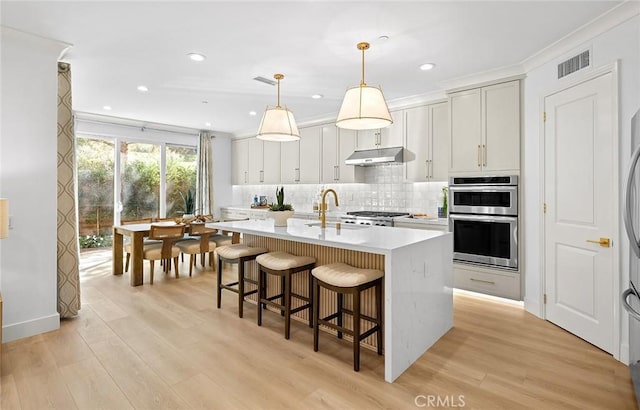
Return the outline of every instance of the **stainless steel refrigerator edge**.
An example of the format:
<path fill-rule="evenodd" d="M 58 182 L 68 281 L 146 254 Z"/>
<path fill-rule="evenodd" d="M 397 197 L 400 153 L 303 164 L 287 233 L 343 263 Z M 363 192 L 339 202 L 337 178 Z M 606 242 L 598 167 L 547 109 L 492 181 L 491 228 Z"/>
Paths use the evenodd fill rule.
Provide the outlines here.
<path fill-rule="evenodd" d="M 631 119 L 631 136 L 633 151 L 628 173 L 627 171 L 624 204 L 624 219 L 626 231 L 630 241 L 629 264 L 629 288 L 625 290 L 621 296 L 623 306 L 629 313 L 629 346 L 630 368 L 635 389 L 639 410 L 640 408 L 640 296 L 637 292 L 640 288 L 640 238 L 638 234 L 640 230 L 640 137 L 640 108 Z"/>

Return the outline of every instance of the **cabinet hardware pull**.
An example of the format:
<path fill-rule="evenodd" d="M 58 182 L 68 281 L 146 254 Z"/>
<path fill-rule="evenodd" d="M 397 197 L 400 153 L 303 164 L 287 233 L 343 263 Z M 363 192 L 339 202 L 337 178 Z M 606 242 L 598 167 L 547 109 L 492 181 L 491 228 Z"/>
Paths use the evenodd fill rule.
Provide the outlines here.
<path fill-rule="evenodd" d="M 429 179 L 429 160 L 425 160 L 425 165 L 426 171 L 425 173 L 426 179 Z"/>
<path fill-rule="evenodd" d="M 495 282 L 493 281 L 484 280 L 472 278 L 469 278 L 471 281 L 483 283 L 494 285 L 495 285 Z"/>
<path fill-rule="evenodd" d="M 264 182 L 264 170 L 260 170 L 260 181 L 261 183 Z"/>
<path fill-rule="evenodd" d="M 487 165 L 486 156 L 486 145 L 483 144 L 482 146 L 483 148 L 483 166 L 486 166 Z"/>
<path fill-rule="evenodd" d="M 247 183 L 247 173 L 249 172 L 245 171 L 244 172 L 244 183 Z"/>
<path fill-rule="evenodd" d="M 610 238 L 606 238 L 602 237 L 598 240 L 586 240 L 586 242 L 598 244 L 603 247 L 609 248 L 611 245 L 611 243 Z"/>
<path fill-rule="evenodd" d="M 294 168 L 294 174 L 295 172 L 294 180 L 295 182 L 299 182 L 300 180 L 300 168 Z"/>
<path fill-rule="evenodd" d="M 429 179 L 433 179 L 433 162 L 431 158 L 429 161 Z"/>
<path fill-rule="evenodd" d="M 481 147 L 482 146 L 478 145 L 477 150 L 478 157 L 477 159 L 478 167 L 482 166 L 481 165 Z"/>

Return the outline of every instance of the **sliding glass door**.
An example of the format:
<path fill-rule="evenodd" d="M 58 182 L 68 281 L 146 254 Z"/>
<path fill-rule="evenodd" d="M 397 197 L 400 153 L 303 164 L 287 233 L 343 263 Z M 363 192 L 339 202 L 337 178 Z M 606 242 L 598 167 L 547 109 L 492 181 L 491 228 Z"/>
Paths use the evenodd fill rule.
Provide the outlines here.
<path fill-rule="evenodd" d="M 119 155 L 120 175 L 120 198 L 121 210 L 120 217 L 121 221 L 136 220 L 146 218 L 157 218 L 161 217 L 160 204 L 161 146 L 156 144 L 129 142 L 122 141 L 120 145 Z"/>
<path fill-rule="evenodd" d="M 180 217 L 184 211 L 184 198 L 189 190 L 195 196 L 197 153 L 197 147 L 162 143 L 153 143 L 113 138 L 90 137 L 78 136 L 77 145 L 78 201 L 79 217 L 79 238 L 81 248 L 111 246 L 112 225 L 128 221 L 151 218 L 156 219 Z"/>
<path fill-rule="evenodd" d="M 78 227 L 80 247 L 87 248 L 111 246 L 110 240 L 114 218 L 114 142 L 109 140 L 78 138 L 76 145 L 77 158 L 78 194 L 77 198 L 79 223 Z"/>

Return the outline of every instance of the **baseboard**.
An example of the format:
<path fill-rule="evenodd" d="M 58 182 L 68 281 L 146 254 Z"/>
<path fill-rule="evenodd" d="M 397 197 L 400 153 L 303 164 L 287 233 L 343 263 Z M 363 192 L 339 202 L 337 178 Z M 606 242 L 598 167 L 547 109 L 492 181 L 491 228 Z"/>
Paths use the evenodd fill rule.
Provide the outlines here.
<path fill-rule="evenodd" d="M 526 311 L 542 319 L 543 318 L 542 313 L 541 305 L 540 305 L 539 301 L 533 299 L 525 296 L 524 301 L 524 307 Z"/>
<path fill-rule="evenodd" d="M 55 314 L 27 321 L 4 326 L 2 328 L 2 342 L 4 343 L 13 341 L 19 339 L 32 336 L 59 329 L 60 325 L 60 318 L 59 313 L 55 313 Z"/>

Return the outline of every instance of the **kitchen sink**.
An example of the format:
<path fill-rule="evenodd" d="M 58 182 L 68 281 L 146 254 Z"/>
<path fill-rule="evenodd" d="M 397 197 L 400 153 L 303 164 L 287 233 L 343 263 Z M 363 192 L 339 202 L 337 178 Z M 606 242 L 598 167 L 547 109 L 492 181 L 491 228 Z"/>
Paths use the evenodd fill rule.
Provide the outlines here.
<path fill-rule="evenodd" d="M 368 225 L 354 224 L 350 224 L 331 222 L 327 222 L 326 224 L 326 228 L 332 228 L 337 229 L 337 225 L 340 225 L 340 229 L 356 230 L 361 229 L 370 228 L 370 226 Z M 321 222 L 317 221 L 319 222 L 315 222 L 304 224 L 307 226 L 312 227 L 316 226 L 320 228 Z"/>

